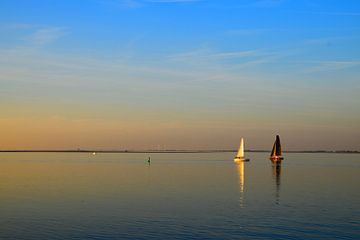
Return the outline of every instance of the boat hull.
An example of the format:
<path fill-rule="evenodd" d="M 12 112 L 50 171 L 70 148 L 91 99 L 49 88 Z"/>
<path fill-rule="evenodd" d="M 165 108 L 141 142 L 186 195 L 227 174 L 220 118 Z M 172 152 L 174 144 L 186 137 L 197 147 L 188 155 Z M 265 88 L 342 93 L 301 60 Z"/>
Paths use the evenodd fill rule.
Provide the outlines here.
<path fill-rule="evenodd" d="M 240 158 L 234 158 L 234 162 L 246 162 L 250 161 L 250 159 Z"/>
<path fill-rule="evenodd" d="M 284 158 L 279 156 L 276 156 L 268 158 L 273 162 L 279 162 L 283 160 Z"/>

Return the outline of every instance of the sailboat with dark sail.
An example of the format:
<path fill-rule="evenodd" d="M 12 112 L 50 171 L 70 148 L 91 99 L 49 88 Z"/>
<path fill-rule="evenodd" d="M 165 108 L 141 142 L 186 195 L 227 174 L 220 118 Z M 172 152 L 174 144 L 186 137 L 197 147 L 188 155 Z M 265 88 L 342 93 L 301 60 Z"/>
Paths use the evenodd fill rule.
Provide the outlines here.
<path fill-rule="evenodd" d="M 276 162 L 283 160 L 281 146 L 280 139 L 279 135 L 276 135 L 276 139 L 271 152 L 270 159 L 271 161 Z"/>
<path fill-rule="evenodd" d="M 244 140 L 245 139 L 241 138 L 240 144 L 236 157 L 234 158 L 234 162 L 241 162 L 250 161 L 250 160 L 245 158 L 244 153 Z"/>

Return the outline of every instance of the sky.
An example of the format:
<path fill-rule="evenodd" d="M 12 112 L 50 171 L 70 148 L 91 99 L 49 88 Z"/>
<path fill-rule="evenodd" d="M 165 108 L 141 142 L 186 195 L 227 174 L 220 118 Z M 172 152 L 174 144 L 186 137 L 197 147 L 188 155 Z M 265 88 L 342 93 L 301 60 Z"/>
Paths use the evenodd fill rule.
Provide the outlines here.
<path fill-rule="evenodd" d="M 245 138 L 245 149 L 271 149 L 276 134 L 280 134 L 284 150 L 360 150 L 360 2 L 355 0 L 99 0 L 1 0 L 0 8 L 0 149 L 230 149 L 237 149 L 241 137 Z"/>

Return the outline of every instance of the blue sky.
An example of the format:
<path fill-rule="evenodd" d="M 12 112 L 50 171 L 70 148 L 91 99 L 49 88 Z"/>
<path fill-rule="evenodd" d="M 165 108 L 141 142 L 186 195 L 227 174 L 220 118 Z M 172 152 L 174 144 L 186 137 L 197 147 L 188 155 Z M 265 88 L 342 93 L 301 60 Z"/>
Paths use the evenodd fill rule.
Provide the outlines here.
<path fill-rule="evenodd" d="M 288 141 L 288 149 L 359 149 L 360 125 L 359 97 L 360 83 L 360 5 L 359 1 L 289 0 L 218 1 L 214 0 L 91 0 L 84 1 L 26 0 L 20 1 L 0 1 L 0 93 L 3 129 L 10 137 L 0 143 L 4 148 L 33 148 L 42 147 L 55 148 L 89 147 L 110 148 L 153 148 L 160 146 L 175 148 L 232 148 L 237 145 L 240 136 L 246 136 L 250 143 L 249 148 L 266 148 L 274 133 L 280 133 Z M 61 125 L 55 140 L 50 126 Z M 37 131 L 32 133 L 24 126 L 33 126 Z M 79 137 L 70 142 L 74 133 Z M 336 137 L 339 143 L 332 141 Z"/>

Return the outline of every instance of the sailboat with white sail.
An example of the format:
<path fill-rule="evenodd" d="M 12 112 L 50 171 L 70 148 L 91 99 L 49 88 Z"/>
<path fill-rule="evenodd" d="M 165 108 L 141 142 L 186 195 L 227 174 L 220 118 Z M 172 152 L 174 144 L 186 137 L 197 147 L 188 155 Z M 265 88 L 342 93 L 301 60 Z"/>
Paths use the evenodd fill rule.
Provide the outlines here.
<path fill-rule="evenodd" d="M 270 157 L 270 160 L 274 162 L 278 162 L 282 160 L 283 160 L 281 146 L 280 139 L 279 135 L 276 135 L 276 139 L 273 146 Z"/>
<path fill-rule="evenodd" d="M 246 159 L 244 155 L 244 140 L 245 139 L 241 138 L 240 144 L 236 157 L 234 158 L 234 162 L 241 162 L 250 161 L 250 159 Z"/>

